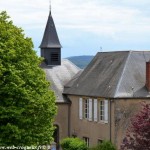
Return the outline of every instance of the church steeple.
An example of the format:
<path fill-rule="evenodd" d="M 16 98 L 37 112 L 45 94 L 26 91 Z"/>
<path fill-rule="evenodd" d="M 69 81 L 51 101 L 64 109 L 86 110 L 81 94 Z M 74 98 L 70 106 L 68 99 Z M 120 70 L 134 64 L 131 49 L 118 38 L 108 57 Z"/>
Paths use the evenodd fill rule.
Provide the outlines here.
<path fill-rule="evenodd" d="M 47 64 L 48 65 L 60 65 L 61 63 L 61 46 L 57 33 L 53 19 L 51 14 L 51 10 L 50 10 L 48 19 L 45 30 L 42 41 L 40 46 L 41 50 L 41 57 L 44 57 Z"/>

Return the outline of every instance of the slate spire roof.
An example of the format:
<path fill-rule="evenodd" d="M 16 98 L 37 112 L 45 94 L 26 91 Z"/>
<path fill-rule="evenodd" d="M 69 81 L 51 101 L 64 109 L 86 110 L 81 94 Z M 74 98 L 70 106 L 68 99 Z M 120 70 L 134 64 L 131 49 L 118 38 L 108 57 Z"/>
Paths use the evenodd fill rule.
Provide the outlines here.
<path fill-rule="evenodd" d="M 65 87 L 64 92 L 64 94 L 76 95 L 85 96 L 99 97 L 110 98 L 143 98 L 150 97 L 150 93 L 148 91 L 145 86 L 146 81 L 145 80 L 146 74 L 145 76 L 146 68 L 146 62 L 150 60 L 150 51 L 120 51 L 116 52 L 109 52 L 97 53 L 97 54 L 91 62 L 85 69 L 78 78 L 74 79 L 74 81 L 70 81 Z"/>
<path fill-rule="evenodd" d="M 61 48 L 61 46 L 57 33 L 53 19 L 51 14 L 51 10 L 48 17 L 48 19 L 45 30 L 42 41 L 40 47 L 41 48 Z"/>

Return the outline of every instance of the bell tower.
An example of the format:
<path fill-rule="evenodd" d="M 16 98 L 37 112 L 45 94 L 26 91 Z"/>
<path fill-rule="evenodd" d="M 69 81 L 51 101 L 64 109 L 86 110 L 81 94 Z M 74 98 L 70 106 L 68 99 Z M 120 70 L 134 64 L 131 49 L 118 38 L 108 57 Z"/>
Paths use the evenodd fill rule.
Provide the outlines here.
<path fill-rule="evenodd" d="M 62 47 L 59 40 L 55 26 L 51 13 L 51 10 L 50 10 L 46 26 L 42 41 L 40 46 L 41 52 L 41 57 L 44 57 L 45 61 L 45 62 L 48 66 L 52 66 L 61 65 L 61 47 Z"/>

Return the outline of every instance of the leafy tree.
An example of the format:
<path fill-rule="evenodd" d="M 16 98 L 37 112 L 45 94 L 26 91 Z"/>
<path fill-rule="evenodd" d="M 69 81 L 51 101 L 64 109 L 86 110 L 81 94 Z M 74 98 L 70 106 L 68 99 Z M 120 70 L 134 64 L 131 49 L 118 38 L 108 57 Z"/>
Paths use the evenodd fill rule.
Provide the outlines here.
<path fill-rule="evenodd" d="M 140 112 L 131 119 L 131 125 L 128 130 L 127 133 L 126 137 L 125 137 L 121 146 L 121 150 L 125 150 L 129 149 L 136 150 L 150 150 L 150 104 L 142 103 L 142 108 Z"/>
<path fill-rule="evenodd" d="M 88 149 L 90 150 L 116 150 L 116 147 L 109 141 L 103 141 L 102 143 L 93 148 Z"/>
<path fill-rule="evenodd" d="M 87 147 L 84 141 L 78 138 L 66 138 L 62 140 L 61 145 L 62 149 L 65 150 L 87 150 Z"/>
<path fill-rule="evenodd" d="M 33 49 L 33 44 L 30 38 L 26 37 L 25 36 L 22 29 L 15 26 L 8 16 L 6 12 L 0 12 L 0 145 L 29 145 L 40 145 L 48 143 L 52 140 L 53 128 L 53 119 L 56 112 L 55 99 L 54 93 L 49 89 L 49 84 L 46 80 L 45 74 L 39 66 L 41 62 L 41 58 L 38 57 Z"/>

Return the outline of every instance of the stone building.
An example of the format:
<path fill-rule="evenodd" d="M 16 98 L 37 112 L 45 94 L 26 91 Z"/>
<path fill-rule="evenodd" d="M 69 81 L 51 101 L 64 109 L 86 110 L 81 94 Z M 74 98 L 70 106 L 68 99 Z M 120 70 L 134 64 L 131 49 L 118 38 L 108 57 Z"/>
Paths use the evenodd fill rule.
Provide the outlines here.
<path fill-rule="evenodd" d="M 119 147 L 125 135 L 125 133 L 130 123 L 130 119 L 139 109 L 142 101 L 149 103 L 150 101 L 150 61 L 150 51 L 131 51 L 109 52 L 98 53 L 87 67 L 83 71 L 68 60 L 65 59 L 61 60 L 61 47 L 52 16 L 50 11 L 42 42 L 40 46 L 41 50 L 41 56 L 45 58 L 45 60 L 41 66 L 44 70 L 46 72 L 47 78 L 51 83 L 52 89 L 54 90 L 57 97 L 56 104 L 58 107 L 58 112 L 55 118 L 55 126 L 57 127 L 54 135 L 55 141 L 57 144 L 57 149 L 59 149 L 59 143 L 63 138 L 72 136 L 74 137 L 78 137 L 85 140 L 88 146 L 92 146 L 96 145 L 104 140 L 109 140 Z"/>
<path fill-rule="evenodd" d="M 119 147 L 125 135 L 127 129 L 130 123 L 130 119 L 137 111 L 140 107 L 142 101 L 149 103 L 150 101 L 150 92 L 149 94 L 150 86 L 150 62 L 146 62 L 150 60 L 150 52 L 138 51 L 122 51 L 120 52 L 108 52 L 98 53 L 87 67 L 75 81 L 71 81 L 65 85 L 65 88 L 63 94 L 67 95 L 71 102 L 71 126 L 71 134 L 74 134 L 78 137 L 85 139 L 85 140 L 89 146 L 95 145 L 104 140 L 109 140 Z"/>

